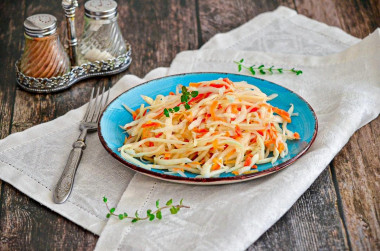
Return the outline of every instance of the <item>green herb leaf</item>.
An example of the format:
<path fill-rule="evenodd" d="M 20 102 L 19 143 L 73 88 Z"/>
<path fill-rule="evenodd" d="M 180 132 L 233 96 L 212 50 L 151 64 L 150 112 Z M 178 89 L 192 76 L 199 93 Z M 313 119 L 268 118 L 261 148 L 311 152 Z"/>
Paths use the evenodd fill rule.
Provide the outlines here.
<path fill-rule="evenodd" d="M 170 208 L 170 210 L 171 214 L 175 214 L 179 211 L 178 210 L 177 208 L 173 206 L 173 207 Z"/>
<path fill-rule="evenodd" d="M 168 109 L 165 108 L 164 110 L 164 114 L 166 117 L 170 117 Z"/>
<path fill-rule="evenodd" d="M 139 218 L 139 215 L 137 209 L 135 213 L 136 218 Z"/>
<path fill-rule="evenodd" d="M 102 202 L 107 203 L 107 199 L 104 195 L 103 200 L 104 201 Z"/>
<path fill-rule="evenodd" d="M 186 110 L 189 110 L 190 109 L 190 105 L 187 103 L 185 103 L 184 106 Z"/>
<path fill-rule="evenodd" d="M 191 94 L 192 97 L 194 98 L 198 96 L 198 91 L 192 91 Z"/>
<path fill-rule="evenodd" d="M 251 66 L 249 69 L 253 76 L 254 75 L 255 75 L 256 72 L 255 72 L 253 67 Z"/>
<path fill-rule="evenodd" d="M 110 211 L 110 213 L 114 213 L 115 212 L 115 208 L 111 208 Z"/>
<path fill-rule="evenodd" d="M 135 218 L 134 219 L 133 218 L 131 222 L 134 223 L 138 221 L 138 220 L 139 219 Z"/>
<path fill-rule="evenodd" d="M 238 67 L 238 72 L 241 72 L 242 68 L 242 65 L 239 64 Z"/>
<path fill-rule="evenodd" d="M 296 75 L 299 75 L 303 73 L 301 70 L 298 70 L 296 73 Z"/>
<path fill-rule="evenodd" d="M 111 214 L 109 212 L 106 216 L 106 218 L 110 218 Z"/>
<path fill-rule="evenodd" d="M 128 217 L 128 214 L 124 212 L 124 217 Z"/>
<path fill-rule="evenodd" d="M 261 65 L 257 68 L 260 69 L 264 67 L 264 65 Z"/>
<path fill-rule="evenodd" d="M 243 63 L 244 59 L 245 58 L 242 59 L 238 62 Z"/>
<path fill-rule="evenodd" d="M 149 221 L 151 221 L 155 219 L 155 215 L 154 214 L 150 214 L 149 217 Z"/>
<path fill-rule="evenodd" d="M 121 221 L 124 217 L 123 214 L 119 214 L 118 216 Z"/>
<path fill-rule="evenodd" d="M 178 112 L 180 109 L 181 108 L 177 106 L 173 108 L 174 112 Z"/>
<path fill-rule="evenodd" d="M 181 97 L 181 102 L 186 102 L 185 98 L 186 100 L 186 98 L 183 94 Z"/>
<path fill-rule="evenodd" d="M 183 197 L 180 201 L 180 205 L 182 205 L 183 201 Z"/>
<path fill-rule="evenodd" d="M 168 206 L 172 204 L 173 200 L 171 199 L 167 201 L 166 205 Z"/>
<path fill-rule="evenodd" d="M 261 72 L 259 73 L 265 75 L 266 73 L 264 70 L 260 69 L 259 71 Z"/>
<path fill-rule="evenodd" d="M 173 113 L 175 111 L 171 108 L 168 109 L 170 113 Z"/>
<path fill-rule="evenodd" d="M 161 220 L 162 219 L 162 215 L 161 211 L 157 211 L 156 214 L 157 219 Z"/>
<path fill-rule="evenodd" d="M 277 70 L 279 73 L 283 73 L 283 69 L 282 68 L 278 68 Z"/>
<path fill-rule="evenodd" d="M 156 203 L 156 208 L 159 208 L 159 200 L 157 200 Z"/>

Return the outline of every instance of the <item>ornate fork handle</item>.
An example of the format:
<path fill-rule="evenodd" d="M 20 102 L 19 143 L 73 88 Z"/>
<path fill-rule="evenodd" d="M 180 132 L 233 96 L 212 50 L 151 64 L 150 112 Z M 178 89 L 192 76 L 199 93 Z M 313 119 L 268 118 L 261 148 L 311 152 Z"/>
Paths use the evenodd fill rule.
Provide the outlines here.
<path fill-rule="evenodd" d="M 81 159 L 83 151 L 86 147 L 84 140 L 85 137 L 82 138 L 83 132 L 82 133 L 78 140 L 74 143 L 64 170 L 59 181 L 58 182 L 56 187 L 54 191 L 53 199 L 55 203 L 62 203 L 66 201 L 72 191 L 75 175 Z"/>

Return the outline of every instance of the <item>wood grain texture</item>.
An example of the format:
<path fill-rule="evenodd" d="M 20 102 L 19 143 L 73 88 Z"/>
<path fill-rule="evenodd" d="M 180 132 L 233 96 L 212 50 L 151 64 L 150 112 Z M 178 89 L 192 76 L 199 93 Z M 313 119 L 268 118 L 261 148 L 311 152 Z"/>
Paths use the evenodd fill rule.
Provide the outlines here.
<path fill-rule="evenodd" d="M 211 37 L 217 33 L 226 32 L 231 30 L 245 23 L 254 17 L 261 13 L 274 10 L 280 5 L 295 9 L 294 4 L 292 0 L 286 0 L 264 1 L 266 0 L 252 1 L 241 0 L 235 1 L 225 0 L 221 1 L 217 0 L 210 0 L 208 1 L 199 1 L 199 14 L 200 26 L 202 37 L 201 35 L 202 44 L 208 41 Z"/>
<path fill-rule="evenodd" d="M 333 168 L 336 175 L 336 180 L 339 190 L 347 230 L 352 246 L 354 250 L 380 250 L 380 225 L 379 221 L 380 217 L 380 182 L 380 159 L 379 155 L 380 151 L 380 116 L 378 118 L 362 128 L 353 135 L 350 140 L 333 161 Z"/>
<path fill-rule="evenodd" d="M 335 190 L 330 188 L 334 186 L 328 169 L 326 169 L 308 190 L 287 213 L 258 240 L 247 250 L 340 250 L 348 249 L 348 245 L 339 215 L 336 212 L 336 210 L 330 210 L 336 208 L 336 197 Z"/>

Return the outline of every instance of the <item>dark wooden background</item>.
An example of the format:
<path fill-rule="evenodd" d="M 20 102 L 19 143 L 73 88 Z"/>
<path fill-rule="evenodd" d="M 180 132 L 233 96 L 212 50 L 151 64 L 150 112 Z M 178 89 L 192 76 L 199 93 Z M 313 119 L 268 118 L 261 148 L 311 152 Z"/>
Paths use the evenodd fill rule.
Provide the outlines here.
<path fill-rule="evenodd" d="M 229 0 L 217 1 L 183 0 L 179 1 L 161 0 L 119 0 L 119 23 L 124 36 L 133 46 L 133 63 L 127 72 L 114 77 L 84 81 L 62 93 L 47 95 L 33 95 L 20 90 L 15 83 L 14 63 L 21 54 L 23 43 L 23 20 L 29 16 L 38 13 L 50 13 L 63 20 L 63 13 L 59 0 L 2 0 L 0 4 L 0 59 L 0 139 L 33 126 L 53 119 L 87 102 L 91 87 L 105 83 L 112 86 L 123 74 L 130 73 L 141 77 L 152 69 L 159 66 L 168 66 L 176 54 L 182 50 L 197 49 L 216 33 L 228 31 L 246 22 L 260 13 L 273 10 L 281 5 L 294 9 L 299 13 L 327 24 L 339 27 L 353 36 L 363 38 L 380 26 L 379 0 L 362 1 L 356 0 L 270 0 Z M 380 250 L 380 230 L 379 221 L 380 187 L 379 183 L 380 171 L 380 117 L 356 132 L 313 185 L 282 218 L 255 243 L 251 245 L 250 250 L 318 250 Z M 94 248 L 98 237 L 85 230 L 22 194 L 8 184 L 0 181 L 0 250 L 27 250 L 54 249 L 89 250 Z M 83 19 L 79 18 L 78 31 L 82 31 Z M 83 16 L 83 0 L 80 4 L 79 17 Z M 62 35 L 64 30 L 63 21 L 59 27 Z"/>

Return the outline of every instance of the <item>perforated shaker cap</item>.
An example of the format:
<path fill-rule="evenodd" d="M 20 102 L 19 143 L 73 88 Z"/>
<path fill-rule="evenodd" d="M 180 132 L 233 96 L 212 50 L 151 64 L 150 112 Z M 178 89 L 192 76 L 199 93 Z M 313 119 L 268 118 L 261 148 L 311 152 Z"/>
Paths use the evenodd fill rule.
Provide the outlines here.
<path fill-rule="evenodd" d="M 56 32 L 57 24 L 57 19 L 53 16 L 49 14 L 37 14 L 29 17 L 24 21 L 24 26 L 25 34 L 32 37 L 43 37 L 51 35 L 55 33 Z"/>
<path fill-rule="evenodd" d="M 94 19 L 99 20 L 99 19 L 108 20 L 115 18 L 117 15 L 117 4 L 115 1 L 111 0 L 91 0 L 86 2 L 84 6 L 85 8 L 85 15 L 90 18 Z"/>

